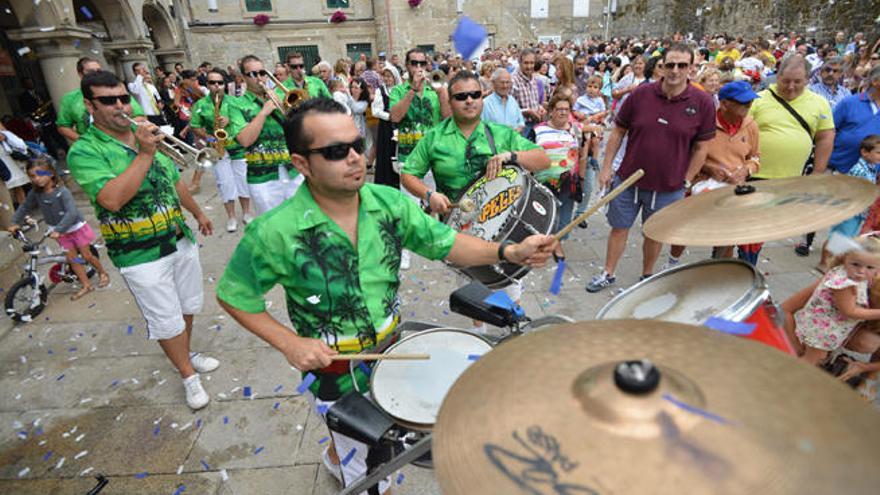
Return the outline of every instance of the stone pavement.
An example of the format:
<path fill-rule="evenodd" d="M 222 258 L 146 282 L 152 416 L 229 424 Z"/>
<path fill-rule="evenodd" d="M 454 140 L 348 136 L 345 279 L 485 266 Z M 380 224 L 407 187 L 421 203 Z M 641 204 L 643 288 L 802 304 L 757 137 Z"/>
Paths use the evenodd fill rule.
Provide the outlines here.
<path fill-rule="evenodd" d="M 211 238 L 200 238 L 206 306 L 195 322 L 193 348 L 220 358 L 221 368 L 202 379 L 213 400 L 205 409 L 194 413 L 185 405 L 181 382 L 157 345 L 145 339 L 145 328 L 130 295 L 115 269 L 109 268 L 113 284 L 74 303 L 68 300 L 71 288 L 52 291 L 46 311 L 31 324 L 14 326 L 5 318 L 0 325 L 0 494 L 84 494 L 95 484 L 93 474 L 102 473 L 111 479 L 104 494 L 264 494 L 325 495 L 338 491 L 335 481 L 321 466 L 321 441 L 327 433 L 305 398 L 296 392 L 299 376 L 276 351 L 240 327 L 217 306 L 213 288 L 242 233 L 225 233 L 225 217 L 209 173 L 197 198 L 204 205 L 218 232 Z M 525 280 L 526 292 L 521 301 L 528 315 L 561 314 L 587 321 L 614 296 L 612 289 L 590 296 L 583 287 L 601 265 L 608 228 L 601 216 L 592 217 L 589 230 L 576 229 L 566 248 L 570 268 L 558 297 L 547 292 L 555 268 L 535 270 Z M 448 312 L 448 297 L 459 278 L 440 263 L 414 258 L 411 270 L 401 273 L 403 318 L 465 329 L 468 319 Z M 758 268 L 768 276 L 773 296 L 780 302 L 816 277 L 809 270 L 817 261 L 816 254 L 805 260 L 791 253 L 792 240 L 768 244 Z M 405 495 L 440 493 L 431 471 L 408 466 L 395 493 Z M 636 281 L 641 263 L 640 239 L 633 235 L 618 272 L 619 288 Z M 281 290 L 269 293 L 270 312 L 287 324 Z M 690 249 L 686 259 L 692 261 L 708 257 L 708 248 Z M 5 289 L 18 267 L 14 263 L 4 272 Z"/>

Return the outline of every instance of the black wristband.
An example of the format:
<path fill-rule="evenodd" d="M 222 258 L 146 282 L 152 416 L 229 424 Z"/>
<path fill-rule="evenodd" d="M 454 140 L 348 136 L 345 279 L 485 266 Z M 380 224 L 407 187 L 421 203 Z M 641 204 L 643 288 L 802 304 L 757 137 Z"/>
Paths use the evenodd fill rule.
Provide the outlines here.
<path fill-rule="evenodd" d="M 497 254 L 499 261 L 507 261 L 505 257 L 504 256 L 504 251 L 507 247 L 516 244 L 512 241 L 508 240 L 503 240 L 499 245 L 498 249 Z"/>

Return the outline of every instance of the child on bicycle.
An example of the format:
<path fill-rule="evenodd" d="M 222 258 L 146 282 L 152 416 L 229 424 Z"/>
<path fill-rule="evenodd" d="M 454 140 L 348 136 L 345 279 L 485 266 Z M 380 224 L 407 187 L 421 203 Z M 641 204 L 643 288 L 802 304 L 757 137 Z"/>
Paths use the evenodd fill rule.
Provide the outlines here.
<path fill-rule="evenodd" d="M 99 274 L 99 288 L 109 286 L 110 278 L 98 258 L 91 253 L 90 244 L 97 237 L 76 207 L 73 196 L 67 188 L 59 184 L 59 180 L 50 162 L 43 158 L 31 160 L 25 169 L 33 188 L 15 212 L 11 225 L 7 230 L 14 233 L 30 211 L 39 208 L 51 231 L 49 236 L 57 241 L 66 252 L 66 258 L 83 287 L 70 298 L 75 301 L 94 290 L 86 274 L 86 270 L 81 260 L 84 260 L 95 268 Z"/>

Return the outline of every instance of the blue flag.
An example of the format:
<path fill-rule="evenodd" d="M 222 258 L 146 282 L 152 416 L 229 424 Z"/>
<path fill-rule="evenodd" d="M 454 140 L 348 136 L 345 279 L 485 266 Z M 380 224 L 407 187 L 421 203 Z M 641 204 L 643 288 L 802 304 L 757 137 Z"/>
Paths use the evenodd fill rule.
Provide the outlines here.
<path fill-rule="evenodd" d="M 486 40 L 488 35 L 486 29 L 466 16 L 462 16 L 452 36 L 452 39 L 456 50 L 462 55 L 463 59 L 469 59 L 474 56 L 476 51 Z"/>

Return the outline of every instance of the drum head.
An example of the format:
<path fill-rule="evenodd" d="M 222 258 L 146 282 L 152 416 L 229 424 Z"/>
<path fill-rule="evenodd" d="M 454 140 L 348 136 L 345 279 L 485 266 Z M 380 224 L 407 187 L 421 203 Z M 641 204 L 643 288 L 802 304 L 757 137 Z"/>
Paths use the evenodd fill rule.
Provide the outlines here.
<path fill-rule="evenodd" d="M 510 166 L 504 166 L 494 180 L 487 180 L 484 176 L 479 178 L 469 186 L 457 201 L 472 200 L 477 207 L 473 212 L 464 212 L 459 209 L 454 209 L 447 219 L 446 223 L 458 231 L 490 241 L 497 240 L 500 233 L 504 230 L 512 212 L 516 212 L 519 199 L 527 194 L 529 185 L 526 178 L 526 172 L 518 167 Z"/>
<path fill-rule="evenodd" d="M 616 297 L 600 310 L 596 319 L 656 319 L 666 321 L 699 325 L 713 316 L 741 322 L 762 302 L 767 298 L 767 291 L 762 277 L 747 263 L 737 260 L 711 260 L 678 267 L 639 283 Z"/>
<path fill-rule="evenodd" d="M 394 360 L 378 361 L 373 369 L 371 377 L 371 392 L 374 402 L 389 415 L 406 423 L 417 425 L 433 425 L 441 404 L 452 384 L 474 361 L 468 356 L 485 354 L 493 347 L 479 336 L 458 329 L 438 329 L 421 332 L 403 339 L 389 348 L 385 353 L 428 353 L 432 358 L 428 360 Z"/>

